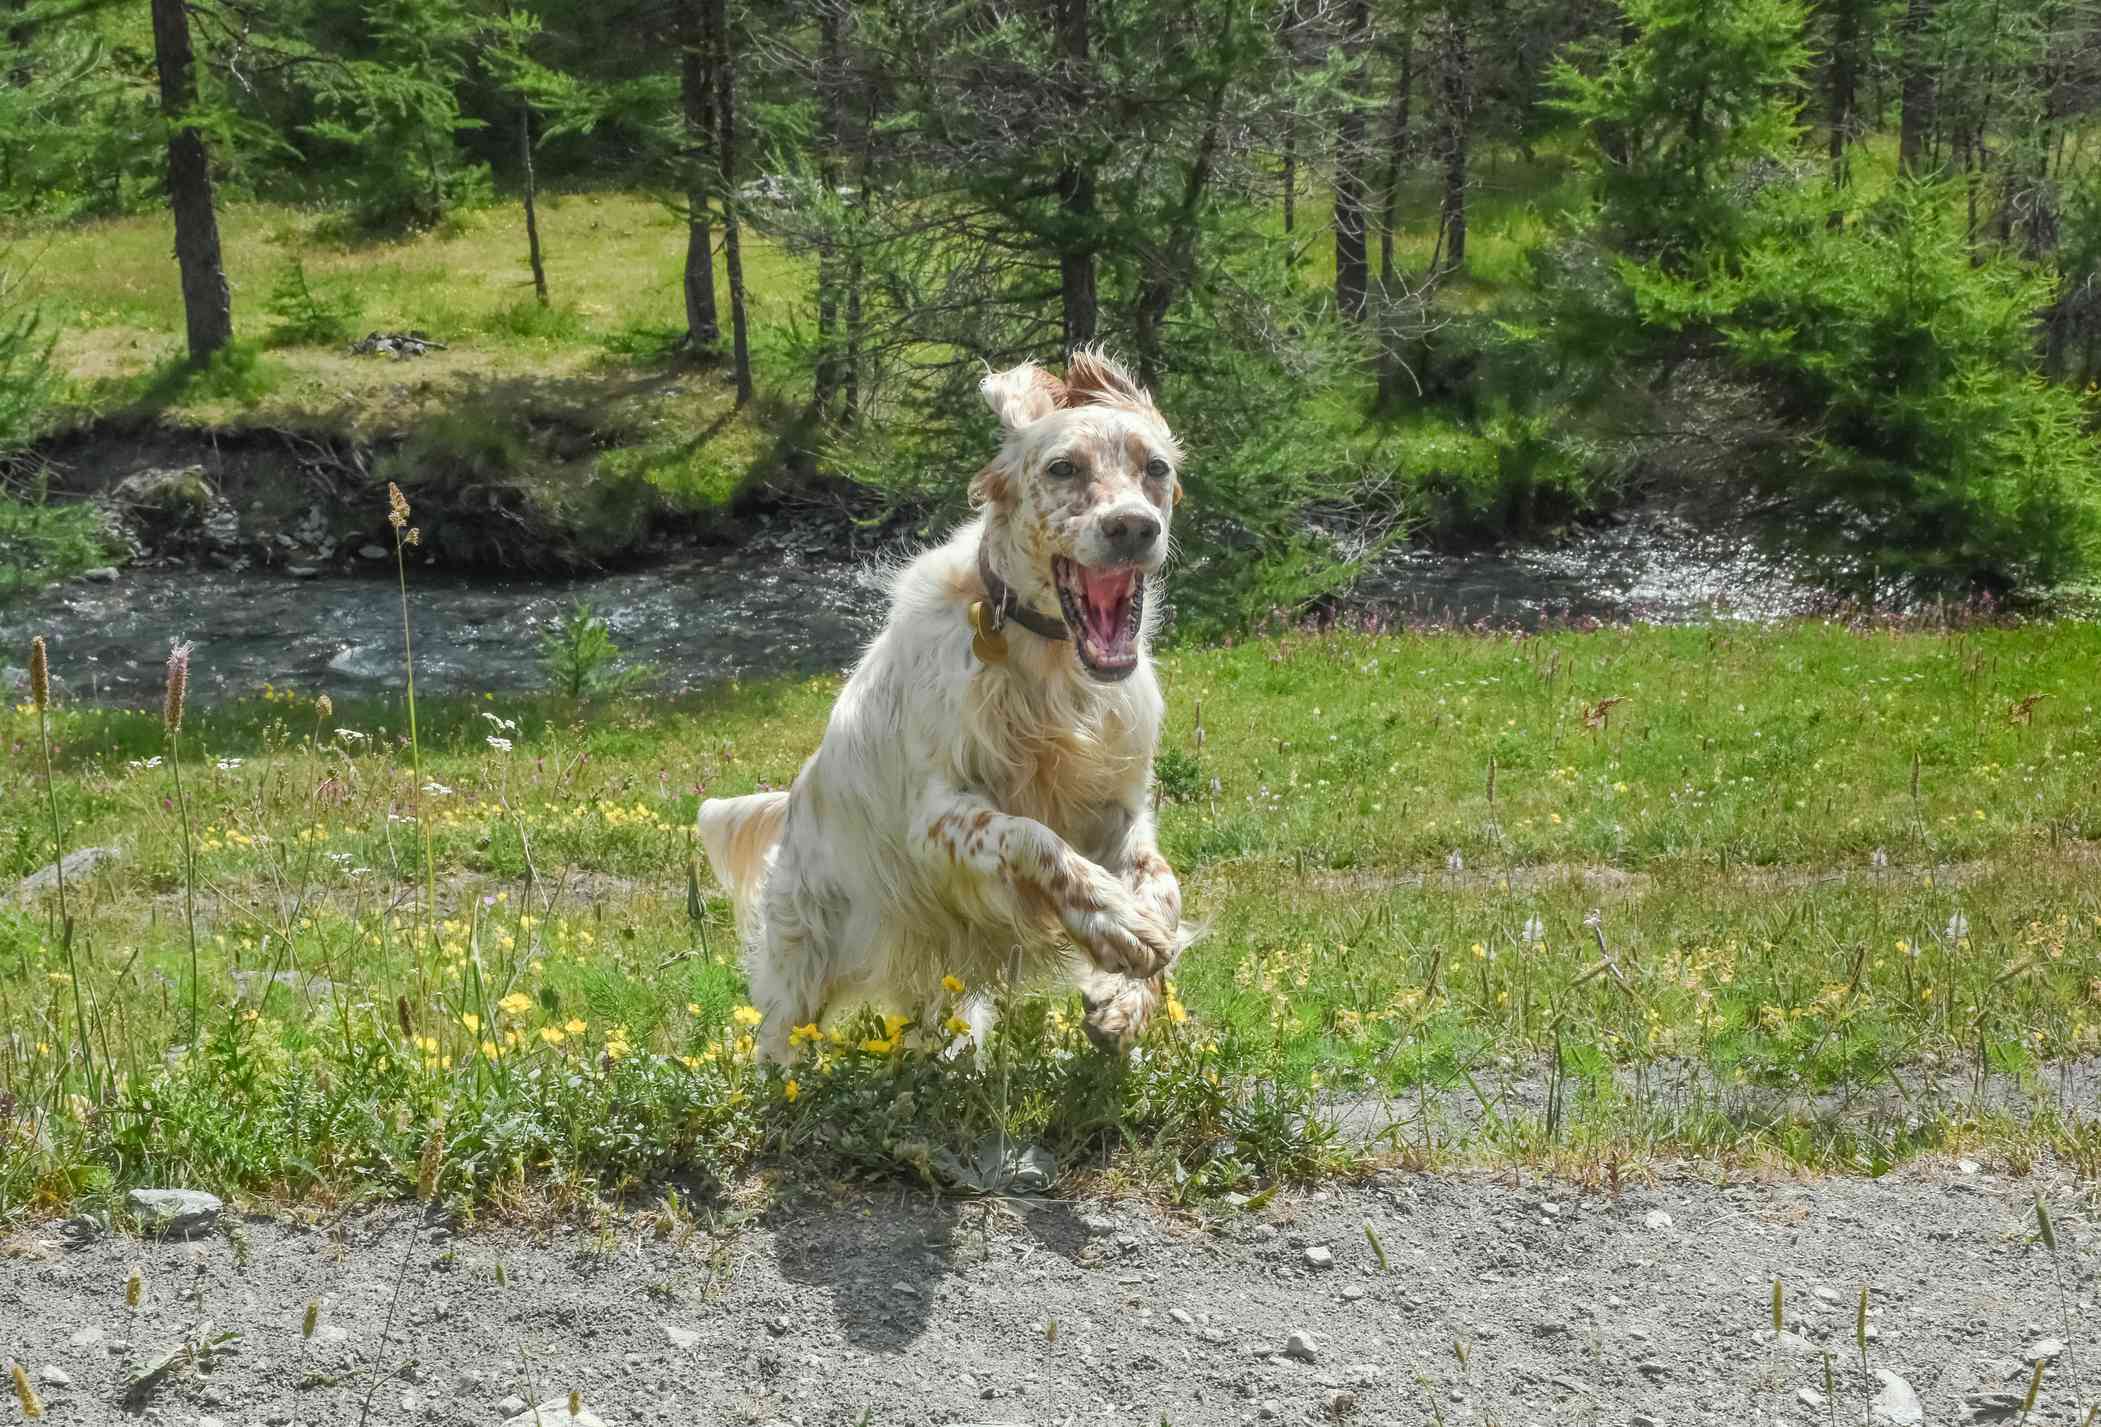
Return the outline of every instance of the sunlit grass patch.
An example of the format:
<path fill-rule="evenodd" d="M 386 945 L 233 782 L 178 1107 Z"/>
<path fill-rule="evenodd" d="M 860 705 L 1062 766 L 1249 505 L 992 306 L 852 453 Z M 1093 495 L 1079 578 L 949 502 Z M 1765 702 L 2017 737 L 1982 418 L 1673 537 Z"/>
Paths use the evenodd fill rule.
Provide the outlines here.
<path fill-rule="evenodd" d="M 158 1176 L 256 1193 L 337 1194 L 362 1185 L 475 1199 L 591 1195 L 680 1169 L 728 1177 L 773 1164 L 955 1184 L 989 1142 L 1046 1146 L 1066 1179 L 1099 1174 L 1142 1192 L 1200 1198 L 1343 1169 L 1370 1156 L 1513 1159 L 1579 1170 L 1679 1154 L 1871 1171 L 1938 1147 L 2095 1158 L 2086 1112 L 2052 1102 L 2057 1070 L 2101 1051 L 2101 898 L 2094 886 L 2097 731 L 2086 693 L 2101 634 L 2081 623 L 1941 631 L 1725 624 L 1516 637 L 1441 632 L 1283 637 L 1163 656 L 1171 710 L 1160 792 L 1163 842 L 1209 932 L 1178 969 L 1175 1003 L 1127 1070 L 1086 1050 L 1069 1000 L 1017 1000 L 988 1054 L 947 1056 L 954 1007 L 910 1008 L 910 1026 L 850 1018 L 812 1033 L 789 1071 L 754 1068 L 733 930 L 688 835 L 699 798 L 787 784 L 819 736 L 836 679 L 748 683 L 681 701 L 450 700 L 418 709 L 419 783 L 398 703 L 321 706 L 311 694 L 274 688 L 190 715 L 181 744 L 199 910 L 199 977 L 188 973 L 182 836 L 161 720 L 142 713 L 54 710 L 55 801 L 66 844 L 118 852 L 68 881 L 77 981 L 48 900 L 0 910 L 0 1091 L 11 1097 L 0 1199 L 53 1203 Z M 26 876 L 54 853 L 29 711 L 0 715 L 0 875 Z M 90 1105 L 80 1022 L 111 1088 Z M 193 984 L 203 1032 L 187 1032 Z"/>

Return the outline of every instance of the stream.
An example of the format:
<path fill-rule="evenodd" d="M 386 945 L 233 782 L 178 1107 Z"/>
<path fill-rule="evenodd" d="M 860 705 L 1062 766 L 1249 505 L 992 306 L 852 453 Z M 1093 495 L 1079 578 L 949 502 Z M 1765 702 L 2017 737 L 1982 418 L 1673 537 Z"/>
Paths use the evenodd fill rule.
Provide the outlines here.
<path fill-rule="evenodd" d="M 884 595 L 870 562 L 839 560 L 826 537 L 769 529 L 737 550 L 706 552 L 627 571 L 571 579 L 462 577 L 411 569 L 409 591 L 419 691 L 438 694 L 520 691 L 542 686 L 538 652 L 543 632 L 583 599 L 606 620 L 625 658 L 655 666 L 665 691 L 683 692 L 732 678 L 844 670 L 881 622 Z M 341 696 L 371 696 L 400 684 L 401 596 L 385 565 L 367 573 L 331 573 L 304 580 L 280 573 L 133 567 L 111 583 L 73 581 L 0 611 L 0 667 L 26 663 L 29 638 L 46 635 L 54 667 L 73 697 L 99 703 L 150 704 L 158 699 L 170 640 L 194 640 L 191 696 L 217 701 L 272 685 Z M 1530 626 L 1565 620 L 1681 622 L 1718 616 L 1767 620 L 1810 610 L 1817 592 L 1766 570 L 1738 536 L 1703 533 L 1681 519 L 1649 511 L 1554 547 L 1516 547 L 1460 557 L 1399 549 L 1367 567 L 1344 607 L 1386 619 Z"/>

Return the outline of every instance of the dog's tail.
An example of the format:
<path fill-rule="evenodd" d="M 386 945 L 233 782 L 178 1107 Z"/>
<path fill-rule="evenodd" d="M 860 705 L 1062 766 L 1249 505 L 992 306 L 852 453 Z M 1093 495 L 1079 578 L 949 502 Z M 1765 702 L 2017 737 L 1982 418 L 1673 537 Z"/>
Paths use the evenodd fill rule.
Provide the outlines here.
<path fill-rule="evenodd" d="M 752 908 L 765 877 L 769 856 L 780 839 L 788 806 L 789 792 L 777 791 L 703 802 L 697 815 L 698 832 L 715 877 L 730 893 L 741 922 Z"/>

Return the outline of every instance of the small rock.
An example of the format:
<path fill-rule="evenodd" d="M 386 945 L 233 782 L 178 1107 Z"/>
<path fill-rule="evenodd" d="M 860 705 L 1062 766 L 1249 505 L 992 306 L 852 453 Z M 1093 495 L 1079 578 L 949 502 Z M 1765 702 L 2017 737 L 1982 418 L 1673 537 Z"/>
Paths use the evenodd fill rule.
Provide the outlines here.
<path fill-rule="evenodd" d="M 1895 1427 L 1913 1427 L 1924 1422 L 1923 1406 L 1908 1382 L 1896 1374 L 1885 1369 L 1875 1369 L 1875 1376 L 1883 1385 L 1870 1404 L 1870 1422 Z"/>
<path fill-rule="evenodd" d="M 1965 1175 L 1974 1175 L 1980 1172 L 1981 1164 L 1973 1159 L 1963 1158 L 1958 1161 L 1958 1169 Z"/>
<path fill-rule="evenodd" d="M 672 1345 L 681 1350 L 691 1350 L 699 1344 L 701 1336 L 698 1332 L 667 1324 L 662 1328 Z"/>
<path fill-rule="evenodd" d="M 1651 1210 L 1644 1217 L 1644 1226 L 1651 1230 L 1666 1230 L 1673 1227 L 1673 1220 L 1670 1214 L 1661 1210 Z"/>
<path fill-rule="evenodd" d="M 73 1380 L 70 1375 L 57 1365 L 46 1365 L 39 1369 L 38 1378 L 47 1385 L 62 1388 L 72 1386 Z"/>
<path fill-rule="evenodd" d="M 1177 1323 L 1186 1327 L 1195 1325 L 1193 1316 L 1188 1310 L 1178 1307 L 1169 1310 L 1169 1317 Z"/>
<path fill-rule="evenodd" d="M 1281 1403 L 1275 1398 L 1263 1400 L 1257 1407 L 1257 1416 L 1262 1420 L 1267 1421 L 1280 1419 L 1282 1412 Z"/>
<path fill-rule="evenodd" d="M 1825 1404 L 1826 1400 L 1822 1392 L 1812 1387 L 1802 1387 L 1797 1394 L 1798 1400 L 1805 1406 L 1813 1409 L 1822 1408 Z"/>
<path fill-rule="evenodd" d="M 319 567 L 307 564 L 289 564 L 285 567 L 287 575 L 293 578 L 303 580 L 311 580 L 317 578 L 321 572 Z"/>
<path fill-rule="evenodd" d="M 1222 1330 L 1215 1327 L 1207 1327 L 1199 1331 L 1199 1336 L 1205 1341 L 1214 1345 L 1224 1345 L 1228 1340 L 1228 1335 Z"/>
<path fill-rule="evenodd" d="M 1666 1375 L 1670 1370 L 1668 1365 L 1658 1359 L 1648 1359 L 1640 1362 L 1636 1365 L 1638 1371 L 1647 1376 L 1654 1377 Z"/>
<path fill-rule="evenodd" d="M 505 1423 L 505 1427 L 606 1427 L 604 1421 L 587 1408 L 573 1416 L 569 1409 L 569 1401 L 566 1396 L 541 1402 L 512 1417 Z"/>
<path fill-rule="evenodd" d="M 1843 1301 L 1842 1296 L 1834 1289 L 1824 1286 L 1820 1286 L 1813 1289 L 1813 1296 L 1823 1303 L 1834 1306 L 1840 1305 Z"/>
<path fill-rule="evenodd" d="M 223 1203 L 218 1197 L 201 1191 L 174 1189 L 133 1189 L 127 1195 L 128 1207 L 144 1221 L 147 1231 L 160 1234 L 191 1234 L 210 1228 L 223 1208 Z"/>
<path fill-rule="evenodd" d="M 375 561 L 387 559 L 390 552 L 384 547 L 375 543 L 362 545 L 357 552 L 360 557 L 369 561 Z"/>
<path fill-rule="evenodd" d="M 1365 1295 L 1365 1291 L 1361 1286 L 1352 1284 L 1343 1288 L 1340 1295 L 1345 1301 L 1354 1302 L 1361 1300 Z"/>
<path fill-rule="evenodd" d="M 91 582 L 110 584 L 116 583 L 120 575 L 115 566 L 103 566 L 82 571 L 81 578 Z"/>
<path fill-rule="evenodd" d="M 1327 1246 L 1313 1246 L 1304 1250 L 1304 1258 L 1309 1265 L 1318 1269 L 1332 1268 L 1334 1261 L 1332 1252 Z"/>
<path fill-rule="evenodd" d="M 1283 1348 L 1284 1355 L 1310 1363 L 1317 1361 L 1318 1345 L 1316 1339 L 1308 1332 L 1301 1330 L 1290 1333 Z"/>
<path fill-rule="evenodd" d="M 1644 1413 L 1635 1413 L 1629 1419 L 1629 1427 L 1661 1427 L 1657 1418 Z"/>
<path fill-rule="evenodd" d="M 2052 1338 L 2040 1340 L 2030 1345 L 2023 1354 L 2023 1362 L 2032 1365 L 2038 1362 L 2050 1362 L 2065 1352 L 2065 1344 L 2059 1340 Z"/>
<path fill-rule="evenodd" d="M 118 856 L 118 849 L 113 847 L 83 847 L 69 853 L 59 862 L 50 864 L 22 879 L 17 885 L 15 894 L 24 896 L 54 888 L 61 877 L 69 881 L 81 879 L 102 861 Z"/>
<path fill-rule="evenodd" d="M 1342 1377 L 1359 1386 L 1370 1386 L 1383 1370 L 1379 1365 L 1366 1363 L 1347 1365 L 1342 1370 Z"/>
<path fill-rule="evenodd" d="M 89 1326 L 76 1331 L 68 1340 L 71 1347 L 83 1349 L 103 1345 L 107 1338 L 106 1331 L 99 1327 Z"/>
<path fill-rule="evenodd" d="M 786 1336 L 790 1328 L 790 1320 L 784 1315 L 780 1315 L 765 1321 L 766 1330 L 771 1336 L 778 1337 Z"/>
<path fill-rule="evenodd" d="M 892 1292 L 906 1297 L 916 1298 L 920 1291 L 914 1286 L 901 1280 L 895 1282 L 890 1286 Z"/>
<path fill-rule="evenodd" d="M 2015 1418 L 2024 1410 L 2025 1394 L 2003 1391 L 1986 1391 L 1969 1394 L 1964 1401 L 1966 1422 L 1976 1424 L 1999 1422 Z"/>
<path fill-rule="evenodd" d="M 529 1405 L 522 1396 L 511 1394 L 494 1403 L 494 1410 L 508 1418 L 523 1413 Z M 563 1406 L 566 1410 L 566 1401 Z"/>
<path fill-rule="evenodd" d="M 1344 1389 L 1333 1389 L 1326 1392 L 1324 1401 L 1326 1412 L 1331 1418 L 1340 1419 L 1355 1414 L 1359 1408 L 1359 1399 L 1354 1392 Z"/>

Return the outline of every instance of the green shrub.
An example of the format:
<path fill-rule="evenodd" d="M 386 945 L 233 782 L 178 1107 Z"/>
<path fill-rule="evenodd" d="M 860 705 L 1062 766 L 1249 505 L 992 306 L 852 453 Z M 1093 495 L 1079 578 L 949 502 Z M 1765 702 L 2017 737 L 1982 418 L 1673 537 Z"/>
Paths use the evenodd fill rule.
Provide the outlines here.
<path fill-rule="evenodd" d="M 264 306 L 277 322 L 270 335 L 271 345 L 332 345 L 350 340 L 364 303 L 354 287 L 347 284 L 315 285 L 308 277 L 302 260 L 295 255 L 280 273 Z"/>
<path fill-rule="evenodd" d="M 647 666 L 620 666 L 620 651 L 603 619 L 596 616 L 588 602 L 578 601 L 564 622 L 549 629 L 542 638 L 541 664 L 551 690 L 572 699 L 632 692 L 654 678 L 654 671 Z"/>
<path fill-rule="evenodd" d="M 1788 543 L 1840 588 L 1961 596 L 2051 585 L 2085 572 L 2097 552 L 2096 451 L 2088 398 L 2040 376 L 2036 320 L 2053 298 L 2051 276 L 1965 244 L 1948 192 L 1936 185 L 1908 185 L 1831 227 L 1829 190 L 1814 185 L 1775 195 L 1764 205 L 1765 229 L 1735 261 L 1683 276 L 1630 262 L 1622 269 L 1643 323 L 1691 337 L 1757 384 L 1771 401 L 1782 428 L 1753 451 L 1750 474 L 1781 520 Z"/>

